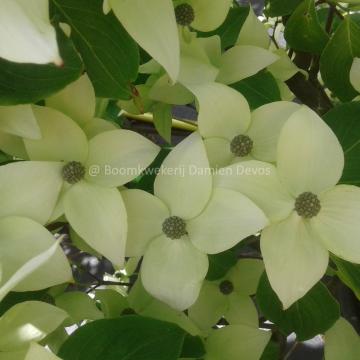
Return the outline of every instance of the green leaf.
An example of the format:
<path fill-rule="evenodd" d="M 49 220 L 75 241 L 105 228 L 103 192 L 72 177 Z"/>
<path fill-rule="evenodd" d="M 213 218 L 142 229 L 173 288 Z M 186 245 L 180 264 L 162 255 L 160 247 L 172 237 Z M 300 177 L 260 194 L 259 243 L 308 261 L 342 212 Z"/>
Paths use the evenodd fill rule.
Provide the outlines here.
<path fill-rule="evenodd" d="M 95 300 L 89 297 L 89 295 L 83 292 L 77 291 L 71 292 L 66 292 L 55 298 L 55 302 L 56 306 L 62 309 L 68 313 L 71 318 L 68 322 L 69 325 L 80 322 L 84 320 L 96 320 L 104 318 L 103 313 L 97 308 Z"/>
<path fill-rule="evenodd" d="M 187 335 L 185 338 L 181 355 L 182 358 L 199 358 L 205 355 L 205 348 L 203 343 L 200 337 L 196 336 Z"/>
<path fill-rule="evenodd" d="M 216 35 L 220 36 L 222 49 L 223 50 L 235 45 L 239 35 L 241 29 L 248 15 L 249 11 L 249 6 L 240 6 L 231 8 L 223 24 L 215 30 L 211 32 L 198 32 L 199 37 L 207 37 L 211 36 Z"/>
<path fill-rule="evenodd" d="M 353 20 L 349 17 L 346 17 L 336 31 L 331 39 L 328 43 L 323 52 L 320 59 L 320 70 L 322 78 L 328 88 L 342 101 L 348 101 L 352 99 L 358 94 L 353 87 L 350 82 L 349 74 L 354 57 L 360 57 L 360 26 Z"/>
<path fill-rule="evenodd" d="M 303 341 L 311 338 L 318 334 L 322 334 L 332 326 L 340 316 L 340 312 L 339 305 L 325 286 L 320 282 L 313 287 L 306 295 L 295 303 L 288 309 L 284 312 L 280 301 L 270 285 L 265 272 L 259 282 L 259 284 L 256 296 L 257 302 L 261 311 L 267 319 L 276 324 L 285 335 L 295 332 L 299 341 Z"/>
<path fill-rule="evenodd" d="M 345 156 L 345 165 L 342 177 L 340 182 L 347 184 L 360 185 L 360 164 L 359 160 L 360 156 L 360 123 L 359 119 L 360 107 L 360 102 L 352 102 L 350 103 L 342 104 L 329 111 L 324 117 L 324 119 L 337 136 L 343 148 Z"/>
<path fill-rule="evenodd" d="M 224 252 L 213 255 L 208 255 L 209 263 L 209 269 L 206 278 L 207 280 L 212 281 L 220 279 L 224 277 L 227 273 L 237 262 L 237 258 L 234 252 L 230 250 Z"/>
<path fill-rule="evenodd" d="M 63 34 L 62 30 L 58 30 L 57 35 L 61 56 L 64 62 L 64 67 L 57 67 L 53 64 L 45 65 L 13 63 L 0 58 L 0 105 L 11 105 L 36 102 L 47 97 L 63 88 L 70 83 L 74 81 L 80 76 L 83 71 L 83 66 L 81 60 L 76 51 L 72 42 Z"/>
<path fill-rule="evenodd" d="M 99 320 L 88 324 L 78 329 L 64 344 L 60 349 L 59 356 L 64 360 L 130 360 L 177 360 L 180 355 L 186 333 L 177 326 L 173 324 L 143 317 L 137 316 L 128 316 L 117 319 Z"/>
<path fill-rule="evenodd" d="M 127 297 L 122 296 L 118 291 L 111 289 L 100 289 L 96 291 L 95 296 L 96 300 L 100 302 L 100 307 L 106 318 L 115 318 L 120 317 L 123 311 L 129 307 L 128 300 L 127 302 Z"/>
<path fill-rule="evenodd" d="M 84 61 L 89 76 L 94 86 L 97 97 L 129 99 L 131 95 L 130 82 L 136 80 L 139 62 L 139 54 L 137 45 L 112 13 L 105 15 L 102 10 L 103 0 L 79 0 L 75 1 L 71 0 L 50 0 L 61 20 L 71 26 L 71 36 Z"/>
<path fill-rule="evenodd" d="M 351 289 L 360 301 L 360 265 L 351 263 L 334 256 L 330 257 L 337 267 L 336 274 L 340 279 L 344 283 Z"/>
<path fill-rule="evenodd" d="M 156 129 L 160 135 L 166 142 L 170 144 L 171 142 L 172 117 L 172 109 L 171 105 L 163 103 L 158 103 L 154 105 L 153 110 L 153 116 L 154 124 Z"/>
<path fill-rule="evenodd" d="M 303 0 L 266 0 L 266 2 L 265 13 L 270 17 L 274 17 L 288 15 L 292 13 L 296 8 Z"/>
<path fill-rule="evenodd" d="M 260 359 L 261 360 L 277 360 L 281 358 L 281 352 L 280 345 L 279 343 L 274 341 L 270 341 L 267 345 Z"/>
<path fill-rule="evenodd" d="M 256 108 L 268 103 L 281 100 L 280 91 L 278 87 L 277 83 L 275 79 L 271 73 L 267 71 L 262 71 L 254 75 L 229 86 L 239 91 L 243 95 L 249 103 L 251 109 L 256 109 Z"/>
<path fill-rule="evenodd" d="M 314 0 L 304 0 L 296 9 L 289 19 L 286 24 L 284 35 L 289 46 L 295 50 L 313 53 L 320 54 L 328 42 L 329 36 L 321 26 L 316 12 Z"/>

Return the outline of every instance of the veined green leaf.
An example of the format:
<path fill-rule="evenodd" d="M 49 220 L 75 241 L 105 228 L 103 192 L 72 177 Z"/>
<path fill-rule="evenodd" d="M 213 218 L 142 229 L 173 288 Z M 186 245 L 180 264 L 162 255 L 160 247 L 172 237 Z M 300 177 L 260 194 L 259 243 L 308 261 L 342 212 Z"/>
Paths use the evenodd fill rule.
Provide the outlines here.
<path fill-rule="evenodd" d="M 287 22 L 284 35 L 289 46 L 296 50 L 318 54 L 320 54 L 327 43 L 329 37 L 325 31 L 321 26 L 315 9 L 315 4 L 313 0 L 304 0 L 296 9 Z"/>
<path fill-rule="evenodd" d="M 67 39 L 62 30 L 58 30 L 57 37 L 60 49 L 60 53 L 64 63 L 63 67 L 57 67 L 53 64 L 45 65 L 13 63 L 0 58 L 0 105 L 12 105 L 36 102 L 60 90 L 70 83 L 76 80 L 81 74 L 83 70 L 82 61 L 77 53 L 71 40 Z"/>
<path fill-rule="evenodd" d="M 345 157 L 345 165 L 342 177 L 340 181 L 342 183 L 356 185 L 360 186 L 360 164 L 359 160 L 360 154 L 360 124 L 359 120 L 360 102 L 356 101 L 350 103 L 342 104 L 329 111 L 324 117 L 324 119 L 338 137 L 344 151 Z"/>
<path fill-rule="evenodd" d="M 360 57 L 360 27 L 354 20 L 349 17 L 347 17 L 337 29 L 335 33 L 325 48 L 320 59 L 320 69 L 322 78 L 329 89 L 342 101 L 348 101 L 353 99 L 357 94 L 357 93 L 351 84 L 349 75 L 352 64 L 355 57 Z"/>
<path fill-rule="evenodd" d="M 121 360 L 177 360 L 180 355 L 186 333 L 176 325 L 169 323 L 138 316 L 127 316 L 117 319 L 99 320 L 88 324 L 78 329 L 64 344 L 60 350 L 59 355 L 63 360 L 110 360 L 114 359 Z"/>
<path fill-rule="evenodd" d="M 127 99 L 131 96 L 130 82 L 135 80 L 137 75 L 139 60 L 139 55 L 137 46 L 113 14 L 105 15 L 102 10 L 103 0 L 79 0 L 75 1 L 69 0 L 51 0 L 57 14 L 59 14 L 61 21 L 67 23 L 71 28 L 71 36 L 84 61 L 89 76 L 94 86 L 97 97 L 118 98 Z"/>

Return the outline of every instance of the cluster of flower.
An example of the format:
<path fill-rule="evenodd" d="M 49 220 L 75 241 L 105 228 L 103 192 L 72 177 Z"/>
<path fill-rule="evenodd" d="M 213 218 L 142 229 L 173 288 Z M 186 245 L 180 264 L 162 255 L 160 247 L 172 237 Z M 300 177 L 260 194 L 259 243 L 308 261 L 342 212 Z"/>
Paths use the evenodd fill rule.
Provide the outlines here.
<path fill-rule="evenodd" d="M 121 129 L 114 123 L 95 117 L 95 92 L 87 75 L 45 100 L 45 105 L 0 106 L 0 149 L 18 160 L 0 167 L 0 301 L 10 291 L 38 290 L 71 281 L 71 269 L 66 257 L 45 226 L 64 219 L 90 248 L 109 259 L 117 269 L 123 268 L 125 258 L 143 257 L 140 274 L 143 286 L 153 296 L 177 310 L 190 309 L 189 314 L 195 319 L 201 316 L 207 298 L 223 294 L 232 296 L 221 297 L 221 314 L 212 314 L 218 318 L 227 310 L 229 318 L 235 317 L 233 302 L 248 310 L 253 325 L 258 319 L 249 296 L 256 291 L 238 283 L 240 269 L 234 268 L 223 281 L 212 283 L 204 281 L 209 268 L 208 255 L 226 251 L 251 235 L 261 233 L 261 251 L 269 281 L 286 309 L 303 296 L 322 278 L 327 269 L 330 252 L 348 261 L 360 264 L 360 188 L 348 185 L 338 185 L 344 166 L 344 154 L 338 139 L 324 121 L 313 110 L 290 101 L 292 96 L 283 82 L 298 71 L 282 49 L 271 49 L 267 32 L 251 10 L 241 30 L 236 45 L 223 53 L 219 36 L 200 38 L 186 26 L 201 31 L 212 31 L 224 21 L 232 1 L 216 1 L 204 9 L 202 0 L 175 1 L 175 12 L 171 2 L 160 2 L 168 16 L 162 16 L 158 25 L 165 40 L 159 42 L 159 30 L 148 27 L 139 28 L 137 20 L 144 12 L 140 1 L 105 1 L 104 10 L 112 9 L 127 30 L 154 58 L 139 68 L 146 75 L 146 83 L 136 86 L 142 101 L 118 101 L 121 108 L 134 114 L 150 111 L 158 104 L 181 105 L 196 102 L 198 113 L 198 130 L 174 147 L 162 164 L 166 169 L 181 169 L 181 172 L 158 173 L 154 185 L 154 194 L 124 187 L 153 162 L 160 150 L 158 146 L 135 132 Z M 229 86 L 265 68 L 271 71 L 282 91 L 283 101 L 269 103 L 252 111 L 243 95 Z M 54 36 L 41 43 L 44 49 L 33 62 L 61 62 L 55 46 L 49 53 L 49 41 L 56 41 Z M 28 54 L 18 51 L 6 54 L 0 45 L 0 55 L 16 62 Z M 263 263 L 254 265 L 260 277 Z M 148 11 L 142 22 L 152 16 Z"/>

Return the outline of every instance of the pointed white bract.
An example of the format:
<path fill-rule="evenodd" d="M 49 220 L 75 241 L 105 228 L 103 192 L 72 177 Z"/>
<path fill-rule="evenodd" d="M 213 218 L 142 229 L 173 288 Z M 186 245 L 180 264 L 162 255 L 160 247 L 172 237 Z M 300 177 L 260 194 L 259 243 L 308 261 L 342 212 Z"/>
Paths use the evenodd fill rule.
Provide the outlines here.
<path fill-rule="evenodd" d="M 280 58 L 271 52 L 262 48 L 250 45 L 236 45 L 225 52 L 221 58 L 220 71 L 216 81 L 226 84 L 232 84 L 244 79 L 255 74 L 264 68 L 272 64 Z"/>
<path fill-rule="evenodd" d="M 0 260 L 2 272 L 2 276 L 0 282 L 0 302 L 11 290 L 20 291 L 34 291 L 68 282 L 72 280 L 71 270 L 68 262 L 58 243 L 48 231 L 39 224 L 27 218 L 11 216 L 0 219 L 0 247 L 1 251 Z"/>
<path fill-rule="evenodd" d="M 259 20 L 251 6 L 249 8 L 249 13 L 240 31 L 236 44 L 239 45 L 248 45 L 257 46 L 268 50 L 270 43 L 270 38 L 268 32 L 263 23 Z"/>
<path fill-rule="evenodd" d="M 126 211 L 120 194 L 117 189 L 107 188 L 81 181 L 70 188 L 66 193 L 64 197 L 64 212 L 69 222 L 77 233 L 93 248 L 113 262 L 117 267 L 122 267 L 125 250 L 125 246 L 127 230 L 127 220 Z"/>
<path fill-rule="evenodd" d="M 260 358 L 271 336 L 271 332 L 245 325 L 231 325 L 219 329 L 213 330 L 211 334 L 207 339 L 205 344 L 206 352 L 205 360 L 228 360 L 241 359 L 243 358 L 251 360 L 256 360 Z"/>
<path fill-rule="evenodd" d="M 359 92 L 360 92 L 360 58 L 355 58 L 353 61 L 350 72 L 350 81 L 353 87 Z"/>
<path fill-rule="evenodd" d="M 63 89 L 45 100 L 46 106 L 58 110 L 78 123 L 78 125 L 82 127 L 94 117 L 96 104 L 95 91 L 87 74 L 83 74 L 80 78 Z"/>
<path fill-rule="evenodd" d="M 326 360 L 354 360 L 358 359 L 360 352 L 360 338 L 358 334 L 352 326 L 348 321 L 341 317 L 325 334 L 324 339 L 325 346 L 324 347 Z"/>
<path fill-rule="evenodd" d="M 30 139 L 37 139 L 41 138 L 41 133 L 32 109 L 31 105 L 17 105 L 15 106 L 0 106 L 0 131 L 5 133 L 14 135 Z"/>
<path fill-rule="evenodd" d="M 0 341 L 0 351 L 14 351 L 24 349 L 32 342 L 40 341 L 62 324 L 62 322 L 69 316 L 66 312 L 52 305 L 38 301 L 24 301 L 26 302 L 19 303 L 10 308 L 0 319 L 0 331 L 2 335 Z"/>
<path fill-rule="evenodd" d="M 193 7 L 195 15 L 195 19 L 191 24 L 192 27 L 197 30 L 206 32 L 214 30 L 220 26 L 225 20 L 230 8 L 232 1 L 230 0 L 189 0 L 189 4 Z"/>
<path fill-rule="evenodd" d="M 63 64 L 60 56 L 57 43 L 55 30 L 50 23 L 49 16 L 49 5 L 48 0 L 2 0 L 0 3 L 0 57 L 13 62 L 42 64 L 53 63 L 59 66 Z"/>
<path fill-rule="evenodd" d="M 166 69 L 171 79 L 175 82 L 178 78 L 180 65 L 180 51 L 178 33 L 173 5 L 171 0 L 152 0 L 151 4 L 146 0 L 109 0 L 108 2 L 117 17 L 127 31 L 141 47 L 145 49 L 154 59 Z"/>

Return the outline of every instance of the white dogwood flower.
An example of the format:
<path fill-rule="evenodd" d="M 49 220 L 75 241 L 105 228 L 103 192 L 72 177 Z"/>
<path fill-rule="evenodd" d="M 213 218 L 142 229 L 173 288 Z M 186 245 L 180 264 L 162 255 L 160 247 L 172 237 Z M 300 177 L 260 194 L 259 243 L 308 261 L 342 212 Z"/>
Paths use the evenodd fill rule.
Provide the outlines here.
<path fill-rule="evenodd" d="M 320 280 L 325 273 L 328 265 L 329 251 L 348 261 L 360 263 L 360 244 L 359 240 L 360 226 L 360 190 L 357 186 L 343 185 L 335 186 L 341 177 L 344 164 L 344 155 L 340 144 L 332 131 L 315 112 L 304 106 L 292 115 L 283 128 L 278 142 L 277 168 L 269 164 L 256 161 L 243 162 L 229 166 L 237 176 L 227 173 L 216 175 L 215 185 L 240 191 L 251 199 L 264 210 L 273 223 L 262 231 L 261 248 L 269 281 L 286 309 L 303 296 Z M 241 174 L 235 171 L 241 169 Z"/>
<path fill-rule="evenodd" d="M 292 102 L 280 101 L 263 105 L 250 113 L 249 105 L 243 95 L 229 87 L 215 82 L 202 85 L 191 86 L 193 91 L 197 98 L 199 111 L 198 121 L 199 131 L 204 139 L 210 163 L 212 167 L 223 167 L 235 162 L 252 159 L 271 162 L 276 162 L 276 147 L 281 128 L 292 113 L 299 109 L 299 105 Z"/>
<path fill-rule="evenodd" d="M 34 105 L 33 110 L 43 138 L 35 140 L 23 139 L 30 161 L 18 162 L 0 167 L 0 194 L 3 205 L 0 210 L 0 216 L 17 215 L 26 216 L 44 225 L 50 218 L 54 220 L 64 213 L 72 228 L 94 249 L 108 258 L 117 266 L 122 266 L 124 255 L 127 229 L 126 212 L 118 187 L 137 177 L 155 158 L 159 151 L 159 147 L 135 132 L 120 129 L 102 132 L 89 140 L 81 129 L 72 119 L 53 109 Z"/>
<path fill-rule="evenodd" d="M 53 63 L 60 66 L 62 63 L 58 48 L 55 29 L 51 26 L 49 18 L 49 4 L 48 0 L 2 0 L 0 3 L 0 57 L 4 58 L 10 61 L 24 63 L 33 63 L 40 64 Z"/>
<path fill-rule="evenodd" d="M 199 134 L 195 132 L 175 147 L 165 160 L 155 181 L 154 190 L 155 196 L 141 190 L 127 190 L 122 192 L 128 215 L 128 236 L 126 256 L 144 256 L 141 272 L 141 278 L 145 288 L 150 294 L 178 310 L 184 310 L 195 302 L 208 269 L 207 255 L 225 251 L 246 237 L 257 232 L 268 224 L 264 213 L 246 197 L 232 190 L 212 188 L 212 176 L 203 142 Z"/>
<path fill-rule="evenodd" d="M 262 260 L 252 259 L 241 259 L 223 278 L 215 281 L 204 281 L 199 297 L 193 306 L 188 309 L 188 316 L 199 328 L 205 332 L 209 332 L 212 328 L 223 317 L 232 325 L 243 324 L 255 327 L 258 327 L 258 313 L 254 303 L 250 297 L 256 293 L 259 280 L 264 270 L 264 266 Z"/>

